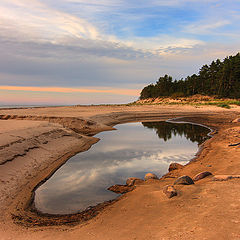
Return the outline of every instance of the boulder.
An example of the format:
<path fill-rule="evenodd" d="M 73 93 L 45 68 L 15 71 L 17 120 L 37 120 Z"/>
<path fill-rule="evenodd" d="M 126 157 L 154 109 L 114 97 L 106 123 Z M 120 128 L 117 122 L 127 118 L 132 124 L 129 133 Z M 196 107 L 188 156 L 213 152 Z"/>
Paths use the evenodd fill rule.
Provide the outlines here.
<path fill-rule="evenodd" d="M 120 194 L 126 193 L 131 191 L 135 188 L 134 186 L 120 185 L 114 185 L 110 187 L 107 189 L 107 190 Z"/>
<path fill-rule="evenodd" d="M 144 180 L 137 178 L 131 177 L 126 180 L 126 185 L 131 186 L 143 183 L 144 181 Z"/>
<path fill-rule="evenodd" d="M 177 190 L 173 187 L 175 186 L 169 185 L 165 186 L 163 189 L 163 193 L 165 193 L 168 198 L 173 198 L 171 197 L 177 196 Z"/>
<path fill-rule="evenodd" d="M 168 172 L 169 170 L 169 172 L 175 170 L 180 169 L 184 168 L 182 167 L 184 166 L 178 163 L 171 163 L 169 166 Z"/>
<path fill-rule="evenodd" d="M 180 177 L 175 180 L 174 185 L 189 185 L 194 184 L 194 181 L 188 176 L 185 175 Z"/>
<path fill-rule="evenodd" d="M 155 174 L 151 173 L 147 173 L 144 178 L 145 180 L 152 179 L 158 179 L 158 178 Z"/>
<path fill-rule="evenodd" d="M 194 176 L 193 180 L 196 181 L 200 180 L 208 176 L 212 175 L 212 173 L 207 171 L 203 171 L 205 172 L 198 173 L 198 174 Z"/>

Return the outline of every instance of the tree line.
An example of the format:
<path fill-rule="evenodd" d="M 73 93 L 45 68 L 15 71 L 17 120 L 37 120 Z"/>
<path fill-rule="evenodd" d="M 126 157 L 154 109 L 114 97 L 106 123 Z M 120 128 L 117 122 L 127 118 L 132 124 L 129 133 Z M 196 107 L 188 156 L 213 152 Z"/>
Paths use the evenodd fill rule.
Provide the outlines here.
<path fill-rule="evenodd" d="M 227 57 L 222 61 L 218 59 L 214 61 L 209 65 L 203 65 L 200 70 L 198 74 L 193 74 L 192 76 L 188 76 L 184 79 L 179 80 L 175 80 L 170 76 L 166 75 L 162 77 L 160 77 L 156 84 L 151 84 L 143 88 L 140 95 L 140 99 L 154 98 L 161 97 L 184 97 L 191 96 L 197 94 L 205 95 L 214 96 L 221 98 L 240 98 L 240 55 L 239 53 L 234 56 Z"/>

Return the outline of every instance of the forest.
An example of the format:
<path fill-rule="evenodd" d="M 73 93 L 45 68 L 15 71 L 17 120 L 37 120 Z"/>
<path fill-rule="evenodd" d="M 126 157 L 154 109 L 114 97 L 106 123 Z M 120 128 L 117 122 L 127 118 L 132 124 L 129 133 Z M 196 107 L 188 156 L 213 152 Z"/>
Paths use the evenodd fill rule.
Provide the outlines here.
<path fill-rule="evenodd" d="M 184 79 L 177 80 L 173 80 L 171 76 L 167 75 L 160 77 L 156 84 L 151 84 L 143 88 L 140 95 L 140 99 L 154 98 L 161 97 L 186 97 L 198 94 L 218 97 L 219 98 L 227 98 L 240 99 L 240 53 L 238 53 L 234 56 L 227 57 L 222 61 L 218 59 L 214 61 L 209 65 L 203 65 L 200 69 L 198 74 L 193 74 L 192 76 L 188 76 Z"/>

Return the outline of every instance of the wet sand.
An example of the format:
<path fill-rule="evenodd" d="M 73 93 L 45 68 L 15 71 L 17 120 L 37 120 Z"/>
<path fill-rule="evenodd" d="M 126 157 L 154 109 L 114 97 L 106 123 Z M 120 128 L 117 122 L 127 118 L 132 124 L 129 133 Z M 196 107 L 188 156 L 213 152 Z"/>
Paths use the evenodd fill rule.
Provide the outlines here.
<path fill-rule="evenodd" d="M 240 204 L 239 195 L 240 179 L 232 179 L 225 181 L 213 181 L 211 177 L 201 180 L 190 186 L 177 186 L 178 196 L 168 199 L 162 191 L 164 186 L 173 183 L 174 179 L 182 175 L 188 175 L 192 177 L 196 174 L 203 171 L 210 171 L 215 175 L 230 174 L 240 174 L 239 145 L 228 146 L 240 142 L 240 123 L 232 121 L 240 116 L 240 107 L 225 109 L 212 106 L 196 107 L 192 106 L 144 105 L 142 106 L 86 106 L 37 108 L 27 109 L 0 109 L 0 183 L 0 239 L 122 239 L 240 239 L 240 227 L 239 222 Z M 80 152 L 88 149 L 99 140 L 93 137 L 96 133 L 107 130 L 112 130 L 114 125 L 120 123 L 150 120 L 166 120 L 173 118 L 181 118 L 181 120 L 202 124 L 211 127 L 214 131 L 213 137 L 204 144 L 196 159 L 180 170 L 174 170 L 159 180 L 149 180 L 137 186 L 135 190 L 124 195 L 117 201 L 109 204 L 105 203 L 83 214 L 59 216 L 39 215 L 29 207 L 32 197 L 32 192 L 39 183 L 50 176 L 70 157 Z"/>

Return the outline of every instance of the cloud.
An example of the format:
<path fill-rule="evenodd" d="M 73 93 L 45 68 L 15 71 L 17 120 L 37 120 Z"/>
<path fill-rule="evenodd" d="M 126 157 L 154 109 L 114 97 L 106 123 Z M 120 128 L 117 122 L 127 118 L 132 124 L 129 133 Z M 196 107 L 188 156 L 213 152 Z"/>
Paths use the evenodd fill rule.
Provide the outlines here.
<path fill-rule="evenodd" d="M 218 58 L 222 58 L 227 55 L 234 54 L 239 50 L 239 25 L 237 9 L 232 0 L 226 1 L 205 0 L 201 2 L 197 0 L 174 0 L 170 1 L 162 0 L 137 1 L 115 0 L 94 0 L 90 1 L 84 0 L 2 0 L 0 4 L 0 85 L 4 86 L 35 87 L 52 87 L 86 89 L 99 87 L 98 90 L 113 89 L 139 89 L 146 85 L 157 80 L 161 75 L 168 74 L 178 79 L 197 72 L 201 65 Z M 114 92 L 108 93 L 102 92 L 97 95 L 109 95 L 120 97 Z M 129 99 L 129 95 L 121 95 L 121 102 L 124 96 Z M 31 96 L 38 93 L 31 90 Z M 77 94 L 91 94 L 81 92 Z M 12 90 L 0 90 L 5 92 Z"/>
<path fill-rule="evenodd" d="M 152 7 L 161 6 L 171 6 L 175 7 L 181 5 L 191 3 L 197 3 L 200 1 L 198 0 L 170 0 L 172 1 L 164 0 L 150 0 L 146 2 L 147 1 L 139 0 L 134 0 L 130 1 L 124 0 L 113 0 L 115 1 L 109 0 L 90 0 L 92 1 L 84 0 L 63 0 L 63 2 L 72 3 L 84 4 L 97 6 L 116 7 L 123 7 L 128 8 L 129 6 L 133 6 L 136 8 L 144 8 L 147 6 L 154 6 Z M 200 2 L 209 3 L 214 2 L 218 2 L 218 0 L 203 0 Z"/>
<path fill-rule="evenodd" d="M 42 41 L 59 42 L 65 41 L 65 38 L 81 38 L 94 39 L 98 38 L 99 33 L 94 26 L 89 23 L 85 20 L 66 13 L 55 10 L 50 8 L 44 4 L 39 1 L 35 0 L 30 1 L 28 0 L 19 1 L 13 0 L 10 1 L 2 0 L 0 4 L 0 13 L 1 11 L 0 19 L 1 37 L 8 38 L 14 38 L 21 41 L 35 41 L 40 42 Z"/>
<path fill-rule="evenodd" d="M 214 21 L 202 22 L 203 21 L 196 23 L 192 24 L 187 26 L 183 31 L 190 33 L 197 34 L 197 35 L 208 34 L 214 34 L 214 30 L 216 30 L 227 25 L 231 24 L 231 21 L 227 20 L 222 20 L 218 21 L 212 20 Z"/>
<path fill-rule="evenodd" d="M 200 40 L 184 38 L 178 38 L 170 36 L 169 36 L 165 34 L 150 38 L 145 39 L 147 38 L 140 37 L 132 38 L 132 41 L 128 41 L 125 43 L 129 46 L 136 47 L 140 49 L 144 49 L 146 53 L 148 51 L 155 55 L 160 55 L 166 53 L 168 53 L 169 48 L 173 49 L 178 48 L 178 49 L 182 48 L 183 49 L 188 48 L 192 48 L 195 46 L 204 44 L 204 42 Z"/>
<path fill-rule="evenodd" d="M 32 42 L 37 43 L 50 43 L 59 47 L 66 46 L 78 48 L 76 52 L 94 54 L 102 56 L 111 54 L 114 57 L 120 57 L 133 54 L 141 57 L 150 54 L 159 54 L 158 48 L 176 47 L 181 48 L 192 47 L 197 44 L 201 44 L 201 41 L 194 39 L 189 39 L 169 37 L 162 35 L 156 36 L 152 38 L 134 37 L 130 39 L 121 39 L 114 35 L 102 33 L 94 26 L 84 19 L 79 17 L 49 8 L 48 6 L 36 0 L 29 2 L 29 0 L 18 1 L 14 0 L 9 1 L 3 0 L 0 4 L 0 9 L 1 13 L 0 20 L 0 33 L 1 39 L 6 41 L 17 40 L 17 43 L 21 42 L 25 42 L 28 44 Z M 102 1 L 109 6 L 109 2 Z M 120 4 L 125 1 L 117 1 Z M 126 50 L 130 54 L 125 54 Z M 93 2 L 92 4 L 97 4 Z"/>
<path fill-rule="evenodd" d="M 114 94 L 118 95 L 137 96 L 135 97 L 139 96 L 140 90 L 128 89 L 122 89 L 118 88 L 114 89 L 110 88 L 101 89 L 93 88 L 77 88 L 49 87 L 44 87 L 20 86 L 0 86 L 0 90 L 22 91 L 39 92 L 45 92 L 64 93 L 97 93 Z"/>

